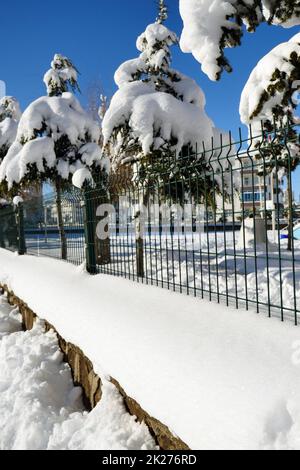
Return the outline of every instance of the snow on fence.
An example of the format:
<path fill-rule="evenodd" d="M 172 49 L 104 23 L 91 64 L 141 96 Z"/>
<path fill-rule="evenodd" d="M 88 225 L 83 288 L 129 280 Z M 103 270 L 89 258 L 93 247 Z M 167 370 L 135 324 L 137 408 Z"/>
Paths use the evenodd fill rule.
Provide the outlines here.
<path fill-rule="evenodd" d="M 10 230 L 17 231 L 18 245 L 10 241 L 11 237 L 5 228 L 6 223 L 12 215 L 11 209 L 0 209 L 0 246 L 21 252 L 33 255 L 61 258 L 76 264 L 86 263 L 89 272 L 123 277 L 140 282 L 243 308 L 249 308 L 298 323 L 300 282 L 300 206 L 294 201 L 295 171 L 299 156 L 298 132 L 288 126 L 257 137 L 252 135 L 245 140 L 240 133 L 236 142 L 230 135 L 213 141 L 211 148 L 200 147 L 194 151 L 186 147 L 178 154 L 170 154 L 162 159 L 156 156 L 134 162 L 131 153 L 128 165 L 115 169 L 105 190 L 101 180 L 81 191 L 73 189 L 64 193 L 62 199 L 63 227 L 58 228 L 58 214 L 55 194 L 35 196 L 18 205 L 17 214 L 23 211 L 23 227 L 10 225 Z"/>

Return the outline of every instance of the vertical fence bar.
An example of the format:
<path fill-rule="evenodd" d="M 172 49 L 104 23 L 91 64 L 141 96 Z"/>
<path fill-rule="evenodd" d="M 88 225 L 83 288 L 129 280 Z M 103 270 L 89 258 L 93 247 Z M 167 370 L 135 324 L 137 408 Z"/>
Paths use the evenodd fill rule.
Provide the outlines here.
<path fill-rule="evenodd" d="M 83 206 L 84 214 L 84 231 L 85 235 L 86 257 L 86 267 L 87 271 L 91 274 L 97 274 L 97 264 L 95 246 L 95 222 L 94 224 L 95 217 L 93 205 L 93 192 L 90 187 L 86 187 L 83 192 L 84 196 Z"/>
<path fill-rule="evenodd" d="M 212 287 L 211 272 L 210 255 L 209 222 L 209 215 L 208 194 L 206 177 L 207 175 L 207 171 L 206 169 L 204 176 L 204 198 L 205 210 L 206 238 L 207 248 L 205 254 L 207 257 L 208 282 L 208 286 L 209 300 L 212 301 Z M 205 159 L 207 152 L 204 141 L 202 144 L 203 148 L 203 159 Z"/>
<path fill-rule="evenodd" d="M 255 192 L 256 194 L 255 187 L 255 166 L 253 156 L 251 152 L 253 145 L 253 134 L 251 126 L 250 128 L 250 141 L 249 145 L 247 149 L 247 153 L 248 159 L 250 163 L 251 173 L 252 199 L 253 222 L 254 242 L 254 255 L 255 277 L 256 304 L 256 310 L 259 314 L 259 306 L 258 283 L 258 275 L 257 252 L 257 216 L 256 203 Z M 262 196 L 260 192 L 259 201 Z M 267 224 L 265 227 L 267 232 Z M 266 232 L 266 237 L 268 235 Z M 248 276 L 246 278 L 248 281 Z"/>
<path fill-rule="evenodd" d="M 212 201 L 210 201 L 210 194 L 206 194 L 206 204 L 213 213 L 213 228 L 215 247 L 214 245 L 215 268 L 215 282 L 217 294 L 217 300 L 220 304 L 220 288 L 219 265 L 218 242 L 217 224 L 218 204 L 215 185 L 213 184 L 213 192 Z M 209 169 L 210 167 L 209 175 L 213 183 L 214 181 L 215 181 L 216 173 L 215 167 L 219 164 L 219 160 L 222 150 L 221 152 L 219 148 L 219 154 L 215 154 L 215 147 L 216 139 L 213 137 L 211 140 L 211 150 L 209 160 Z M 209 267 L 212 260 L 210 259 L 209 252 L 210 251 L 208 248 L 208 255 Z M 208 228 L 208 247 L 210 242 L 209 225 Z"/>
<path fill-rule="evenodd" d="M 294 313 L 294 317 L 295 325 L 298 326 L 297 300 L 296 281 L 296 274 L 295 251 L 294 228 L 293 198 L 292 165 L 292 157 L 290 149 L 288 143 L 288 137 L 290 130 L 290 126 L 289 123 L 284 132 L 284 140 L 285 148 L 287 152 L 288 164 L 287 172 L 288 188 L 288 231 L 289 235 L 288 246 L 288 250 L 291 252 L 292 262 L 293 292 Z"/>
<path fill-rule="evenodd" d="M 246 226 L 245 221 L 246 217 L 245 202 L 244 193 L 245 195 L 244 186 L 244 175 L 245 165 L 243 160 L 245 160 L 245 156 L 243 150 L 242 151 L 243 145 L 242 131 L 240 127 L 239 132 L 239 145 L 236 156 L 238 161 L 240 165 L 241 185 L 241 208 L 242 224 L 243 244 L 242 242 L 243 247 L 244 269 L 244 278 L 245 298 L 243 299 L 246 303 L 246 310 L 250 309 L 249 308 L 248 291 L 247 276 L 248 272 L 247 261 L 246 238 L 245 234 Z"/>
<path fill-rule="evenodd" d="M 229 306 L 229 301 L 228 278 L 228 261 L 227 240 L 227 231 L 226 227 L 227 223 L 226 218 L 226 212 L 225 208 L 226 194 L 225 180 L 224 173 L 226 171 L 226 167 L 224 171 L 224 164 L 225 166 L 224 160 L 225 158 L 223 154 L 224 152 L 223 140 L 223 136 L 221 133 L 220 138 L 220 152 L 217 159 L 221 174 L 221 190 L 222 198 L 221 196 L 222 204 L 222 208 L 221 206 L 222 214 L 223 236 L 224 247 L 225 267 L 225 287 L 226 301 L 226 305 Z"/>
<path fill-rule="evenodd" d="M 24 227 L 24 208 L 23 203 L 20 202 L 17 206 L 16 209 L 17 230 L 18 232 L 17 236 L 18 242 L 18 254 L 23 256 L 26 252 L 25 232 Z"/>
<path fill-rule="evenodd" d="M 283 323 L 284 319 L 284 305 L 283 301 L 282 272 L 282 249 L 281 244 L 280 221 L 280 206 L 279 191 L 280 185 L 278 173 L 278 160 L 279 159 L 275 158 L 275 167 L 276 189 L 276 209 L 277 231 L 277 236 L 279 265 L 280 297 L 280 302 L 281 320 Z M 271 196 L 274 198 L 274 195 Z"/>
<path fill-rule="evenodd" d="M 260 157 L 263 161 L 263 187 L 265 197 L 261 209 L 263 213 L 262 215 L 266 228 L 266 239 L 265 244 L 266 256 L 265 254 L 267 276 L 266 280 L 267 284 L 267 296 L 268 300 L 267 304 L 268 310 L 268 316 L 271 317 L 271 300 L 270 277 L 270 266 L 269 251 L 268 226 L 267 207 L 266 196 L 267 178 L 267 174 L 270 170 L 266 161 L 266 156 L 263 150 L 263 145 L 265 145 L 265 139 L 269 139 L 267 135 L 265 137 L 265 133 L 262 122 L 261 126 L 262 138 L 258 149 Z M 277 159 L 276 152 L 274 147 L 274 143 L 276 139 L 276 128 L 275 126 L 274 136 L 270 142 L 269 149 L 273 158 Z"/>
<path fill-rule="evenodd" d="M 235 167 L 232 163 L 232 156 L 231 154 L 233 145 L 232 142 L 232 135 L 229 131 L 229 146 L 226 158 L 230 175 L 230 196 L 231 205 L 232 225 L 233 247 L 234 269 L 234 274 L 235 296 L 235 300 L 236 310 L 239 306 L 238 291 L 237 267 L 237 257 L 236 234 L 236 225 L 235 202 L 235 190 L 234 175 Z"/>

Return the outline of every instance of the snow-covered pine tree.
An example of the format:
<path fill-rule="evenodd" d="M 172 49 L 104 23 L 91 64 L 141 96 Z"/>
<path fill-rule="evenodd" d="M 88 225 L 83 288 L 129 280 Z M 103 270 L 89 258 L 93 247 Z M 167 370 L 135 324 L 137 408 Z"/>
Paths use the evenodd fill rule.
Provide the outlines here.
<path fill-rule="evenodd" d="M 16 137 L 18 124 L 21 116 L 20 107 L 18 101 L 14 97 L 6 96 L 0 100 L 0 164 L 7 153 L 8 149 L 14 141 Z"/>
<path fill-rule="evenodd" d="M 15 141 L 10 148 L 0 167 L 0 181 L 4 181 L 10 191 L 15 192 L 34 183 L 48 181 L 53 182 L 56 188 L 57 199 L 58 227 L 60 233 L 63 259 L 67 259 L 67 244 L 62 211 L 62 190 L 72 182 L 72 177 L 76 171 L 85 168 L 97 173 L 106 172 L 108 161 L 103 156 L 99 143 L 100 131 L 98 124 L 92 120 L 82 108 L 79 102 L 71 91 L 78 89 L 77 80 L 77 72 L 71 61 L 62 55 L 56 54 L 51 64 L 51 69 L 45 74 L 44 81 L 47 87 L 48 96 L 41 97 L 32 103 L 24 112 L 19 122 L 18 131 Z"/>
<path fill-rule="evenodd" d="M 295 93 L 300 89 L 300 34 L 298 33 L 288 41 L 277 46 L 259 61 L 253 70 L 242 93 L 240 107 L 240 113 L 242 121 L 246 124 L 250 124 L 254 125 L 263 121 L 272 125 L 273 120 L 279 121 L 284 120 L 294 122 L 295 120 L 294 112 L 297 106 L 294 97 Z"/>
<path fill-rule="evenodd" d="M 258 143 L 259 151 L 256 156 L 258 160 L 258 170 L 260 175 L 277 171 L 287 176 L 287 183 L 289 198 L 291 200 L 291 172 L 295 170 L 300 163 L 300 149 L 298 133 L 294 125 L 299 123 L 299 118 L 295 116 L 295 111 L 299 102 L 295 99 L 295 95 L 300 89 L 300 34 L 297 34 L 288 41 L 277 46 L 261 59 L 252 72 L 242 93 L 240 105 L 240 112 L 242 123 L 252 127 L 252 134 L 257 137 L 263 132 L 272 136 L 271 141 L 267 138 Z M 292 211 L 290 206 L 289 217 L 289 235 L 288 250 L 292 249 L 292 236 L 293 218 Z"/>
<path fill-rule="evenodd" d="M 167 10 L 163 0 L 159 4 L 159 14 L 155 23 L 148 25 L 145 32 L 137 38 L 137 48 L 140 52 L 139 57 L 123 63 L 115 73 L 115 81 L 119 89 L 113 97 L 109 108 L 104 117 L 103 124 L 104 147 L 112 157 L 113 168 L 118 170 L 127 166 L 135 168 L 135 185 L 140 183 L 142 196 L 140 202 L 147 207 L 152 188 L 159 182 L 163 191 L 167 186 L 177 193 L 177 189 L 183 192 L 190 190 L 191 167 L 183 157 L 193 154 L 192 150 L 197 144 L 202 145 L 203 140 L 210 148 L 212 136 L 217 133 L 212 122 L 205 113 L 205 96 L 194 80 L 171 68 L 171 46 L 178 45 L 178 39 L 175 33 L 170 30 L 163 24 L 167 17 Z M 197 161 L 198 174 L 203 178 L 203 184 L 198 186 L 198 198 L 218 188 L 218 179 L 213 178 L 207 159 L 194 156 Z M 137 271 L 143 277 L 143 265 L 142 260 L 143 242 L 137 235 L 137 252 L 139 253 Z M 129 178 L 123 178 L 127 183 Z M 180 179 L 180 184 L 176 184 Z"/>
<path fill-rule="evenodd" d="M 51 67 L 44 76 L 44 82 L 47 88 L 47 93 L 49 97 L 57 96 L 61 96 L 65 92 L 71 91 L 73 92 L 80 91 L 78 83 L 78 71 L 70 59 L 59 54 L 55 54 L 55 55 L 51 63 Z"/>
<path fill-rule="evenodd" d="M 17 100 L 13 97 L 7 96 L 0 100 L 0 165 L 7 153 L 10 147 L 14 141 L 17 133 L 18 122 L 20 118 L 21 114 L 19 104 Z M 5 186 L 0 182 L 0 196 L 5 196 Z"/>
<path fill-rule="evenodd" d="M 150 156 L 153 163 L 153 157 L 160 159 L 175 152 L 179 152 L 185 147 L 191 147 L 197 143 L 210 142 L 211 137 L 214 133 L 214 127 L 212 122 L 205 113 L 205 98 L 203 92 L 194 80 L 171 68 L 171 56 L 170 47 L 178 44 L 178 37 L 163 24 L 167 14 L 164 1 L 159 1 L 159 16 L 155 23 L 148 26 L 146 30 L 137 40 L 137 48 L 141 53 L 138 58 L 123 63 L 115 73 L 115 81 L 119 89 L 113 97 L 103 120 L 104 147 L 108 147 L 115 167 L 120 165 L 139 161 L 143 166 Z"/>
<path fill-rule="evenodd" d="M 207 74 L 211 80 L 218 80 L 224 70 L 230 72 L 232 68 L 225 54 L 225 48 L 231 48 L 241 45 L 245 28 L 250 32 L 254 32 L 261 23 L 265 22 L 271 25 L 279 25 L 287 28 L 300 24 L 300 0 L 192 0 L 180 0 L 180 11 L 184 23 L 184 27 L 181 38 L 181 47 L 184 52 L 192 53 L 197 61 L 201 63 L 203 72 Z"/>

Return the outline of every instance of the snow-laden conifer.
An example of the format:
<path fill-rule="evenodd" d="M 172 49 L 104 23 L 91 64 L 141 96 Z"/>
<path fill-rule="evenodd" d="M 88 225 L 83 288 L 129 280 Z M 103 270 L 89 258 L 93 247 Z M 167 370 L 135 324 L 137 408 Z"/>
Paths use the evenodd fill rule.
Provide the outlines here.
<path fill-rule="evenodd" d="M 240 113 L 242 122 L 251 127 L 253 136 L 259 150 L 256 154 L 258 171 L 261 176 L 272 172 L 274 178 L 276 171 L 280 180 L 283 176 L 287 176 L 287 183 L 289 203 L 291 199 L 291 178 L 290 173 L 296 169 L 300 162 L 300 149 L 298 132 L 295 125 L 299 123 L 299 119 L 295 114 L 298 103 L 296 94 L 300 87 L 300 34 L 297 34 L 288 41 L 277 46 L 258 62 L 251 74 L 242 93 L 240 105 Z M 289 207 L 289 239 L 288 248 L 292 249 L 292 237 L 293 217 L 291 207 Z"/>
<path fill-rule="evenodd" d="M 88 116 L 72 92 L 78 88 L 77 79 L 77 70 L 69 59 L 60 55 L 56 54 L 51 64 L 50 70 L 45 74 L 44 81 L 47 87 L 47 95 L 38 99 L 28 106 L 21 117 L 16 138 L 0 166 L 0 180 L 6 183 L 9 190 L 18 191 L 30 185 L 51 180 L 55 185 L 57 196 L 58 221 L 62 243 L 62 258 L 67 258 L 66 238 L 64 233 L 61 203 L 62 192 L 64 188 L 71 183 L 73 174 L 79 169 L 88 168 L 93 172 L 100 173 L 108 169 L 107 160 L 103 155 L 99 146 L 100 130 L 99 125 Z"/>
<path fill-rule="evenodd" d="M 102 128 L 104 140 L 104 148 L 108 150 L 111 156 L 114 170 L 121 173 L 123 181 L 127 184 L 131 174 L 134 178 L 134 185 L 139 190 L 140 202 L 144 207 L 157 196 L 151 193 L 159 186 L 164 198 L 174 199 L 183 201 L 191 197 L 213 205 L 214 198 L 213 194 L 220 191 L 226 192 L 226 174 L 220 176 L 222 165 L 213 156 L 212 152 L 197 152 L 196 149 L 203 149 L 203 142 L 207 149 L 211 150 L 213 136 L 217 137 L 214 142 L 216 147 L 220 146 L 220 133 L 205 112 L 205 95 L 194 80 L 171 67 L 171 47 L 178 45 L 178 39 L 175 33 L 168 29 L 164 23 L 167 17 L 167 11 L 164 1 L 159 1 L 159 12 L 156 22 L 147 26 L 146 30 L 137 38 L 137 48 L 140 53 L 138 57 L 122 64 L 115 73 L 115 81 L 119 89 L 113 97 L 103 120 Z M 137 241 L 137 273 L 143 276 L 143 243 L 141 239 L 141 230 L 138 226 L 136 235 Z"/>
<path fill-rule="evenodd" d="M 202 66 L 203 72 L 208 75 L 211 80 L 218 80 L 224 70 L 230 72 L 232 68 L 225 54 L 225 49 L 240 46 L 245 28 L 250 32 L 254 32 L 260 24 L 264 22 L 273 25 L 278 25 L 287 28 L 300 24 L 300 5 L 299 0 L 186 0 L 180 0 L 180 11 L 184 23 L 184 27 L 181 38 L 181 47 L 184 52 L 192 53 L 196 59 Z"/>
<path fill-rule="evenodd" d="M 0 163 L 1 163 L 11 145 L 14 141 L 17 133 L 18 122 L 21 116 L 20 108 L 18 101 L 14 97 L 6 96 L 0 100 Z"/>
<path fill-rule="evenodd" d="M 140 57 L 124 62 L 115 73 L 115 81 L 119 88 L 112 100 L 103 122 L 104 145 L 109 145 L 115 162 L 120 163 L 132 160 L 142 159 L 146 156 L 155 154 L 159 156 L 176 150 L 178 152 L 185 146 L 192 146 L 210 138 L 213 133 L 213 124 L 205 112 L 205 96 L 194 80 L 171 68 L 171 47 L 178 44 L 178 39 L 175 33 L 169 30 L 163 23 L 166 17 L 164 2 L 160 2 L 160 13 L 156 22 L 147 26 L 146 31 L 137 38 L 137 48 L 140 52 Z"/>

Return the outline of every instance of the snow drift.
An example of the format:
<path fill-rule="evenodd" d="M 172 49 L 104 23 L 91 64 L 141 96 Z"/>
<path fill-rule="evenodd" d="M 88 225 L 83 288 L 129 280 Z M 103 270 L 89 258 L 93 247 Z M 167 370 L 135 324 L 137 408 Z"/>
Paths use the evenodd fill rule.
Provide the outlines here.
<path fill-rule="evenodd" d="M 74 387 L 69 366 L 63 362 L 63 356 L 59 349 L 56 334 L 52 331 L 45 334 L 43 322 L 39 320 L 31 331 L 22 332 L 19 311 L 8 305 L 4 297 L 0 297 L 0 450 L 7 450 L 109 450 L 138 450 L 154 449 L 155 445 L 145 425 L 137 423 L 134 417 L 126 412 L 122 398 L 114 386 L 104 379 L 102 388 L 103 396 L 101 401 L 91 413 L 84 411 L 81 399 L 81 387 Z"/>
<path fill-rule="evenodd" d="M 92 276 L 64 262 L 27 256 L 20 257 L 0 249 L 0 282 L 6 284 L 37 313 L 48 320 L 66 340 L 79 346 L 93 362 L 95 371 L 102 377 L 114 377 L 121 383 L 128 395 L 135 399 L 147 412 L 165 424 L 193 449 L 299 449 L 300 415 L 299 395 L 300 391 L 300 331 L 291 324 L 259 317 L 253 313 L 235 310 L 162 290 L 103 275 Z"/>

